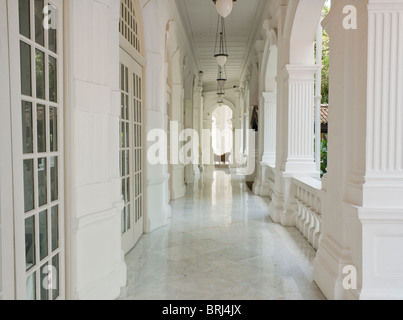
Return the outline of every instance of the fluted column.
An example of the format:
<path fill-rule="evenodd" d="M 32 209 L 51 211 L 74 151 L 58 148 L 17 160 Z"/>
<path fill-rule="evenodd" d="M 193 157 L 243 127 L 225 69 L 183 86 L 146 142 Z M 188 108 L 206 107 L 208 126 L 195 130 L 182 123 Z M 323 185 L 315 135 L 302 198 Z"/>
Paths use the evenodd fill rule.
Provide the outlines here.
<path fill-rule="evenodd" d="M 314 75 L 317 70 L 318 66 L 310 66 L 288 65 L 286 69 L 288 73 L 288 117 L 287 160 L 285 166 L 287 172 L 299 172 L 312 173 L 316 171 L 314 159 L 314 140 L 313 136 L 314 132 Z"/>
<path fill-rule="evenodd" d="M 331 55 L 330 63 L 332 70 L 330 89 L 332 93 L 329 103 L 329 153 L 327 191 L 328 197 L 325 213 L 322 220 L 323 233 L 314 267 L 314 279 L 327 297 L 339 299 L 351 298 L 362 299 L 403 299 L 403 257 L 402 253 L 403 239 L 403 95 L 403 0 L 357 0 L 355 4 L 357 10 L 358 30 L 344 30 L 340 24 L 343 7 L 351 2 L 347 0 L 340 0 L 335 3 L 324 23 L 331 39 L 330 49 Z M 345 265 L 357 270 L 357 280 L 355 288 L 346 288 L 343 283 L 346 276 L 343 272 Z"/>
<path fill-rule="evenodd" d="M 363 246 L 362 250 L 363 264 L 362 284 L 363 288 L 361 294 L 362 299 L 382 298 L 403 299 L 403 256 L 402 252 L 403 238 L 403 91 L 403 1 L 393 1 L 374 0 L 369 2 L 368 11 L 368 74 L 366 120 L 366 149 L 365 156 L 366 170 L 362 196 L 363 208 L 358 214 L 363 227 Z"/>
<path fill-rule="evenodd" d="M 262 162 L 269 165 L 273 167 L 275 166 L 276 154 L 276 120 L 277 96 L 276 92 L 263 92 L 264 106 L 264 150 L 263 155 Z"/>

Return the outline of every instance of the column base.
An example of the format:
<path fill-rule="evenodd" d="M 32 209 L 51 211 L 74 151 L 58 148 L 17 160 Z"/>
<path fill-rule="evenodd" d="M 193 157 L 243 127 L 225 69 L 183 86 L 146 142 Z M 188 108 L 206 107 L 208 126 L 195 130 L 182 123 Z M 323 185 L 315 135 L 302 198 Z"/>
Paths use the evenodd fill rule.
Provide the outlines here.
<path fill-rule="evenodd" d="M 320 246 L 314 264 L 314 280 L 328 300 L 354 300 L 358 299 L 357 293 L 343 289 L 343 282 L 345 275 L 343 275 L 343 267 L 350 264 L 350 250 L 343 248 L 333 239 L 330 236 L 324 235 L 320 242 Z"/>
<path fill-rule="evenodd" d="M 253 192 L 256 196 L 260 196 L 261 194 L 260 195 L 262 185 L 262 181 L 261 178 L 258 178 L 253 185 Z"/>
<path fill-rule="evenodd" d="M 269 217 L 276 223 L 281 223 L 281 218 L 283 211 L 283 198 L 277 194 L 275 193 L 274 193 L 272 201 L 269 206 Z"/>

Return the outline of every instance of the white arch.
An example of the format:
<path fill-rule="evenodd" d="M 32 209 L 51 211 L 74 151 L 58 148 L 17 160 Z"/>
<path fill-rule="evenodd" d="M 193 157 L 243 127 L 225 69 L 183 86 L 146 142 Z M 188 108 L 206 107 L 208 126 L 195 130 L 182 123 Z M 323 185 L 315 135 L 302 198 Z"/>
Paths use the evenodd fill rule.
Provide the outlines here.
<path fill-rule="evenodd" d="M 313 56 L 314 48 L 314 41 L 317 29 L 325 2 L 325 0 L 301 0 L 299 1 L 291 0 L 287 13 L 285 31 L 285 36 L 290 38 L 290 64 L 299 65 L 312 65 L 314 62 Z"/>

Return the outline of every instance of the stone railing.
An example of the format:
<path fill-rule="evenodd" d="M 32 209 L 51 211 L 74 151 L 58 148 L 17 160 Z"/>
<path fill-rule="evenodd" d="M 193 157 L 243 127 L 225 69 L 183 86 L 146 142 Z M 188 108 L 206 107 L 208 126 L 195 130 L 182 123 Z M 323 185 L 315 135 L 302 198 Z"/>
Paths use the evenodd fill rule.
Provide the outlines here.
<path fill-rule="evenodd" d="M 316 251 L 318 248 L 321 235 L 321 226 L 323 211 L 323 205 L 326 193 L 322 188 L 322 182 L 313 178 L 299 178 L 293 180 L 295 194 L 295 198 L 297 205 L 297 209 L 296 224 L 298 229 L 313 247 Z"/>
<path fill-rule="evenodd" d="M 273 197 L 275 189 L 275 169 L 271 166 L 264 163 L 262 163 L 262 185 L 260 195 L 264 197 L 268 197 L 273 200 Z"/>

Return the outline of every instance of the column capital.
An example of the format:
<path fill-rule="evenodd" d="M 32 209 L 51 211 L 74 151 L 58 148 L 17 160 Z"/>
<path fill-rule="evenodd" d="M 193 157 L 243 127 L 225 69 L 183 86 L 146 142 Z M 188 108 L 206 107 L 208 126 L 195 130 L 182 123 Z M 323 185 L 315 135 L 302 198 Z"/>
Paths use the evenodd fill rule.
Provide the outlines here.
<path fill-rule="evenodd" d="M 264 92 L 263 91 L 262 96 L 264 100 L 264 103 L 274 103 L 276 102 L 277 94 L 276 92 Z"/>
<path fill-rule="evenodd" d="M 320 70 L 320 66 L 316 65 L 286 65 L 283 71 L 288 76 L 289 80 L 313 80 L 314 74 Z"/>

